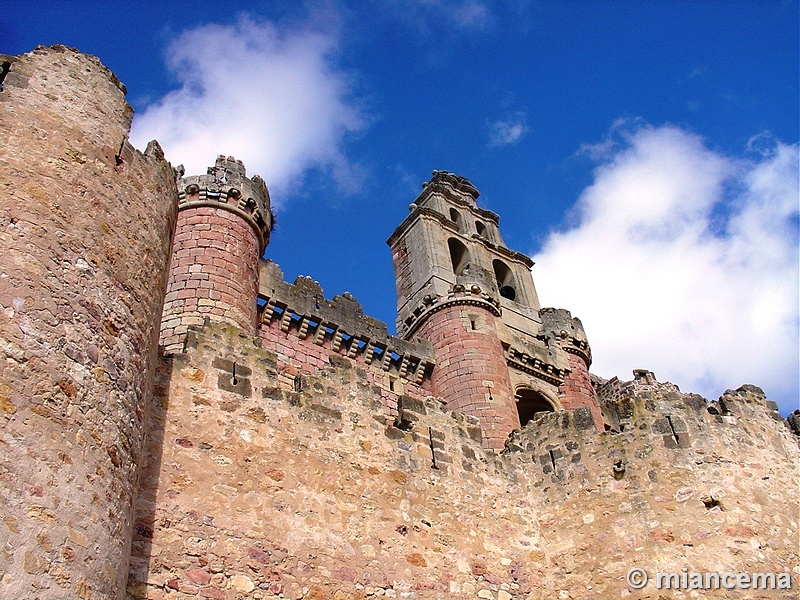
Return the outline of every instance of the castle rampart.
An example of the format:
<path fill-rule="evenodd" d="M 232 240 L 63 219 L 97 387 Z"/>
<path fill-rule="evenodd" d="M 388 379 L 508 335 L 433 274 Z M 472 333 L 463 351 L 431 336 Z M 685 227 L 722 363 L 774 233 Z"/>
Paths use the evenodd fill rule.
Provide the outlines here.
<path fill-rule="evenodd" d="M 434 366 L 433 349 L 427 341 L 410 342 L 388 334 L 386 324 L 364 315 L 361 305 L 347 293 L 332 300 L 325 299 L 320 285 L 307 277 L 298 277 L 294 284 L 286 283 L 278 266 L 268 261 L 261 261 L 259 294 L 263 304 L 260 311 L 259 334 L 265 347 L 277 349 L 278 377 L 300 382 L 303 373 L 311 373 L 328 366 L 330 355 L 347 357 L 367 369 L 369 380 L 380 389 L 385 404 L 391 410 L 396 410 L 398 399 L 402 393 L 421 399 L 430 394 L 430 374 Z"/>
<path fill-rule="evenodd" d="M 3 203 L 0 226 L 0 432 L 0 598 L 120 598 L 124 592 L 132 530 L 132 509 L 138 481 L 156 358 L 158 330 L 177 204 L 174 174 L 155 142 L 142 155 L 127 140 L 132 110 L 124 99 L 125 87 L 96 59 L 60 45 L 0 60 L 7 68 L 0 95 L 0 191 Z"/>
<path fill-rule="evenodd" d="M 121 84 L 96 59 L 59 46 L 0 59 L 0 126 L 8 135 L 0 149 L 0 189 L 5 195 L 0 232 L 6 249 L 0 263 L 0 598 L 342 600 L 371 598 L 521 600 L 687 597 L 683 591 L 635 590 L 625 581 L 628 570 L 788 573 L 794 586 L 763 597 L 795 598 L 800 570 L 798 559 L 800 444 L 759 388 L 746 384 L 711 402 L 637 369 L 631 382 L 590 376 L 591 352 L 582 324 L 566 310 L 541 308 L 530 275 L 530 260 L 504 246 L 496 215 L 477 206 L 478 189 L 461 176 L 436 171 L 390 241 L 397 280 L 400 334 L 394 337 L 347 292 L 328 301 L 318 283 L 305 276 L 287 284 L 277 264 L 261 260 L 273 223 L 266 188 L 259 177 L 247 178 L 242 162 L 221 155 L 207 175 L 178 178 L 154 141 L 142 155 L 126 142 L 131 113 Z M 166 297 L 161 353 L 157 355 L 160 313 Z M 716 590 L 714 598 L 742 598 L 739 591 Z"/>
<path fill-rule="evenodd" d="M 135 598 L 201 597 L 230 599 L 258 594 L 264 598 L 464 598 L 550 600 L 554 595 L 581 600 L 596 600 L 630 595 L 624 576 L 634 566 L 655 570 L 791 571 L 797 563 L 797 498 L 769 493 L 798 486 L 798 443 L 784 426 L 773 419 L 763 395 L 746 387 L 725 395 L 739 411 L 735 417 L 717 417 L 706 400 L 677 392 L 671 384 L 652 383 L 647 396 L 615 401 L 624 428 L 599 433 L 587 408 L 538 415 L 512 436 L 501 454 L 484 448 L 478 419 L 450 411 L 434 398 L 398 397 L 400 413 L 389 409 L 363 365 L 331 352 L 327 364 L 305 376 L 300 390 L 278 375 L 278 355 L 227 327 L 211 325 L 192 333 L 185 353 L 164 364 L 159 387 L 164 447 L 154 448 L 142 506 L 129 592 Z M 239 364 L 247 385 L 231 386 L 230 363 Z M 722 590 L 713 597 L 736 598 L 741 594 Z M 654 597 L 652 587 L 634 597 Z"/>

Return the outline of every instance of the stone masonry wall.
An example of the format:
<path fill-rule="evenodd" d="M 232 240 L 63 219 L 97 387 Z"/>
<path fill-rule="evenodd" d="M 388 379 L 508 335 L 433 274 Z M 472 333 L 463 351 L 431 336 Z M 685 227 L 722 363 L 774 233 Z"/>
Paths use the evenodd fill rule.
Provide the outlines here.
<path fill-rule="evenodd" d="M 158 387 L 164 434 L 153 440 L 150 465 L 143 483 L 129 592 L 134 598 L 361 598 L 374 596 L 436 598 L 511 597 L 518 580 L 541 567 L 521 564 L 540 546 L 532 498 L 521 497 L 519 485 L 501 474 L 502 459 L 483 453 L 478 422 L 443 410 L 438 400 L 401 397 L 399 415 L 386 409 L 380 389 L 370 384 L 367 369 L 345 357 L 331 356 L 328 367 L 305 378 L 300 392 L 279 377 L 276 356 L 234 333 L 215 326 L 203 330 L 185 354 L 165 364 Z M 240 375 L 235 385 L 231 381 L 232 363 Z"/>
<path fill-rule="evenodd" d="M 132 598 L 300 599 L 399 598 L 565 599 L 598 600 L 622 597 L 655 599 L 697 597 L 681 591 L 629 588 L 624 577 L 632 566 L 650 571 L 790 572 L 794 589 L 772 592 L 716 590 L 708 598 L 795 598 L 798 584 L 798 444 L 756 388 L 746 387 L 726 395 L 731 416 L 715 415 L 703 399 L 665 386 L 615 405 L 622 426 L 618 432 L 597 432 L 589 410 L 543 414 L 520 430 L 501 454 L 483 450 L 478 420 L 448 411 L 436 399 L 399 398 L 399 414 L 388 411 L 365 369 L 346 357 L 330 355 L 328 366 L 305 378 L 300 392 L 278 374 L 278 357 L 232 330 L 214 325 L 196 333 L 185 354 L 164 363 L 157 386 L 158 417 L 138 506 L 129 593 Z"/>
<path fill-rule="evenodd" d="M 790 433 L 760 389 L 750 385 L 727 391 L 719 401 L 731 409 L 727 416 L 718 415 L 716 405 L 694 394 L 681 394 L 673 384 L 660 384 L 653 379 L 646 387 L 612 401 L 604 409 L 619 417 L 619 431 L 597 432 L 587 410 L 546 414 L 517 434 L 509 444 L 508 453 L 518 452 L 521 464 L 533 459 L 530 471 L 531 491 L 542 499 L 538 522 L 549 547 L 548 559 L 556 586 L 568 598 L 599 598 L 625 597 L 661 600 L 668 598 L 796 598 L 800 581 L 798 530 L 800 523 L 800 500 L 795 492 L 800 484 L 800 454 L 797 437 Z M 793 588 L 787 591 L 715 589 L 686 592 L 654 589 L 655 572 L 683 574 L 684 568 L 693 573 L 790 573 Z M 652 581 L 640 592 L 624 586 L 625 574 L 633 567 L 645 568 Z M 629 391 L 639 385 L 624 385 Z"/>
<path fill-rule="evenodd" d="M 0 598 L 119 598 L 124 592 L 132 527 L 132 510 L 156 357 L 158 329 L 177 203 L 174 172 L 153 142 L 143 156 L 126 141 L 133 109 L 124 101 L 125 87 L 96 59 L 60 45 L 15 57 L 0 57 L 9 68 L 0 93 L 0 199 L 0 405 Z"/>
<path fill-rule="evenodd" d="M 291 389 L 303 389 L 305 376 L 312 375 L 318 376 L 321 371 L 330 367 L 332 357 L 346 358 L 349 349 L 341 346 L 332 352 L 331 344 L 334 340 L 330 337 L 317 344 L 314 337 L 299 338 L 297 329 L 288 329 L 283 331 L 280 320 L 274 320 L 268 324 L 262 322 L 258 334 L 262 346 L 274 352 L 276 361 L 276 376 L 280 384 Z M 397 368 L 383 370 L 383 361 L 379 358 L 367 364 L 364 352 L 353 355 L 351 361 L 356 365 L 363 369 L 366 381 L 379 395 L 386 410 L 396 413 L 399 399 L 403 394 L 417 399 L 422 399 L 429 395 L 430 382 L 426 380 L 417 382 L 401 376 Z"/>

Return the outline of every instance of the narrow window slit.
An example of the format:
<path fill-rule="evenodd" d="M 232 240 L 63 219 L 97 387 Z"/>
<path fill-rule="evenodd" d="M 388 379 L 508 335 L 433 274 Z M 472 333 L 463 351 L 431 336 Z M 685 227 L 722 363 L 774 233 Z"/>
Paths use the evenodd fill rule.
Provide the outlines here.
<path fill-rule="evenodd" d="M 3 82 L 10 69 L 11 62 L 7 61 L 3 61 L 5 62 L 0 63 L 0 92 L 4 91 L 3 90 Z"/>
<path fill-rule="evenodd" d="M 116 166 L 119 166 L 123 164 L 122 154 L 123 152 L 125 142 L 125 138 L 123 138 L 117 153 L 115 156 L 115 160 Z"/>
<path fill-rule="evenodd" d="M 671 429 L 673 437 L 676 443 L 680 444 L 680 440 L 678 434 L 675 429 L 670 415 L 666 415 L 668 416 L 666 417 Z"/>
<path fill-rule="evenodd" d="M 432 429 L 433 428 L 429 427 L 429 441 L 432 458 L 432 469 L 438 470 L 439 468 L 436 463 L 435 449 L 432 434 Z"/>

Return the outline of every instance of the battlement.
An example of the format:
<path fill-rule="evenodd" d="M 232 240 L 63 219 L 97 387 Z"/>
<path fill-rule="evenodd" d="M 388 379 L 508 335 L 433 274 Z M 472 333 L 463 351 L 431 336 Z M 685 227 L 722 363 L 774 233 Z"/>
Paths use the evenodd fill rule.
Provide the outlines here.
<path fill-rule="evenodd" d="M 262 330 L 275 326 L 284 334 L 296 336 L 298 340 L 310 342 L 319 347 L 326 347 L 331 353 L 339 353 L 385 372 L 390 377 L 395 377 L 419 385 L 428 378 L 435 363 L 433 351 L 429 341 L 409 341 L 390 335 L 385 324 L 364 314 L 361 305 L 348 293 L 334 297 L 332 301 L 325 299 L 320 284 L 307 277 L 298 277 L 292 285 L 284 281 L 282 272 L 278 266 L 270 261 L 260 261 L 259 297 L 262 303 L 259 321 Z"/>
<path fill-rule="evenodd" d="M 584 360 L 588 369 L 592 361 L 591 352 L 582 323 L 578 318 L 573 317 L 567 309 L 543 308 L 539 311 L 542 321 L 542 331 L 547 338 L 559 340 L 564 351 L 578 356 Z"/>
<path fill-rule="evenodd" d="M 257 175 L 250 179 L 246 177 L 246 169 L 241 160 L 221 155 L 216 160 L 215 167 L 209 167 L 205 175 L 179 177 L 179 210 L 207 206 L 229 211 L 241 217 L 252 226 L 258 237 L 259 245 L 259 256 L 266 249 L 274 223 L 271 209 L 269 192 L 263 179 Z M 182 165 L 177 170 L 182 174 Z"/>

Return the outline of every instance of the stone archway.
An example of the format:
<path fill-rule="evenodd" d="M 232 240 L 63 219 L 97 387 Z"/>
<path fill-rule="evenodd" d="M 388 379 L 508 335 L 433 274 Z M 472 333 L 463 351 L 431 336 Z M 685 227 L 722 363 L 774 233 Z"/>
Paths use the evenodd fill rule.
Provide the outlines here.
<path fill-rule="evenodd" d="M 542 393 L 523 387 L 516 390 L 515 397 L 516 405 L 521 427 L 523 427 L 540 412 L 554 412 L 555 409 L 552 403 Z"/>

